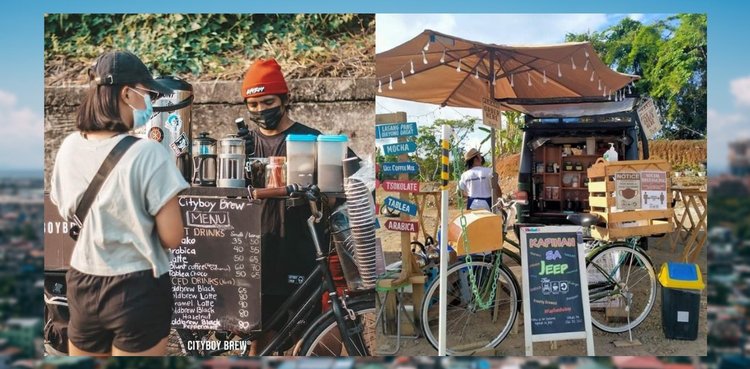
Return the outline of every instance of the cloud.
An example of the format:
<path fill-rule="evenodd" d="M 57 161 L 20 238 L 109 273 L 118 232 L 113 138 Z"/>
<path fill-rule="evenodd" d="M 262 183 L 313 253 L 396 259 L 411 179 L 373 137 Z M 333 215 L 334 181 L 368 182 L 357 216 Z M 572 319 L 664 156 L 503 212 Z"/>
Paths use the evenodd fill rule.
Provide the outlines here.
<path fill-rule="evenodd" d="M 36 169 L 43 167 L 43 117 L 30 109 L 19 105 L 17 97 L 9 92 L 0 90 L 0 138 L 3 142 L 0 146 L 0 169 Z"/>
<path fill-rule="evenodd" d="M 606 14 L 457 14 L 453 15 L 439 14 L 377 14 L 376 19 L 376 44 L 377 52 L 386 51 L 409 40 L 426 29 L 428 29 L 479 42 L 503 44 L 546 44 L 563 42 L 566 33 L 579 33 L 598 30 L 610 23 Z"/>
<path fill-rule="evenodd" d="M 728 170 L 727 161 L 729 153 L 728 148 L 728 143 L 739 139 L 750 137 L 750 126 L 747 125 L 748 119 L 742 114 L 734 112 L 730 113 L 717 111 L 713 109 L 708 109 L 707 117 L 708 131 L 708 164 L 710 172 L 713 174 Z"/>
<path fill-rule="evenodd" d="M 735 99 L 736 103 L 743 106 L 750 106 L 750 77 L 744 77 L 735 79 L 730 82 L 730 90 Z"/>
<path fill-rule="evenodd" d="M 0 90 L 0 107 L 5 108 L 14 106 L 16 104 L 17 100 L 16 96 L 10 93 Z"/>

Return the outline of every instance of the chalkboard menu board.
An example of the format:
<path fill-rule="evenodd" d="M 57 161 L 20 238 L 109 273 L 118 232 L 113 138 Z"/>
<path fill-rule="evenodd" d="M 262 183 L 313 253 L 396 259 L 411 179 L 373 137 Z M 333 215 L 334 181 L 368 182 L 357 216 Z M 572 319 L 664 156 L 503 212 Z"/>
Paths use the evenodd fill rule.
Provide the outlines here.
<path fill-rule="evenodd" d="M 226 330 L 248 332 L 260 329 L 261 308 L 261 202 L 252 203 L 246 198 L 231 198 L 215 196 L 196 195 L 189 190 L 179 197 L 185 232 L 181 246 L 173 251 L 170 272 L 175 303 L 172 324 L 174 328 L 197 330 L 197 329 Z M 214 189 L 219 193 L 223 189 Z"/>
<path fill-rule="evenodd" d="M 529 351 L 531 342 L 591 337 L 591 329 L 588 290 L 584 262 L 581 227 L 577 226 L 561 226 L 557 227 L 533 227 L 521 228 L 521 246 L 524 281 L 523 285 L 524 315 L 527 340 L 527 355 Z M 590 350 L 593 351 L 593 339 Z"/>

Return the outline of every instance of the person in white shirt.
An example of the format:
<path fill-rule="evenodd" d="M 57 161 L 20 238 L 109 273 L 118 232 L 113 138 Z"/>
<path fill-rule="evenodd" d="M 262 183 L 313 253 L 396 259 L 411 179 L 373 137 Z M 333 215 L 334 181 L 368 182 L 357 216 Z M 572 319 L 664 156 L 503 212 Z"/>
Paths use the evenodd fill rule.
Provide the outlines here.
<path fill-rule="evenodd" d="M 484 166 L 485 160 L 477 149 L 471 148 L 464 156 L 465 163 L 467 170 L 461 176 L 458 186 L 458 188 L 467 199 L 466 208 L 468 210 L 486 209 L 489 210 L 491 205 L 493 187 L 497 189 L 497 184 L 492 184 L 492 169 Z"/>

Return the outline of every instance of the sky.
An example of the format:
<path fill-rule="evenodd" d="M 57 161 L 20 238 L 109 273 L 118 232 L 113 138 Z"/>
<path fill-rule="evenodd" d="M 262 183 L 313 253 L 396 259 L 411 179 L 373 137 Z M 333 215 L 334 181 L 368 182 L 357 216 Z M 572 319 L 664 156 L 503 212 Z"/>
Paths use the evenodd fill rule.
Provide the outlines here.
<path fill-rule="evenodd" d="M 750 48 L 743 46 L 750 31 L 746 16 L 750 4 L 743 2 L 656 0 L 603 1 L 595 0 L 492 1 L 476 0 L 449 1 L 359 0 L 328 0 L 324 1 L 296 0 L 273 2 L 222 0 L 207 1 L 181 0 L 110 2 L 87 0 L 74 1 L 34 0 L 22 2 L 5 3 L 0 18 L 0 45 L 4 53 L 0 61 L 0 141 L 0 170 L 17 168 L 42 170 L 43 165 L 44 95 L 43 66 L 43 13 L 196 13 L 355 12 L 389 14 L 394 23 L 386 29 L 383 24 L 377 24 L 378 50 L 389 48 L 417 34 L 427 27 L 472 39 L 505 43 L 520 41 L 539 42 L 559 40 L 564 34 L 564 29 L 579 30 L 596 29 L 623 16 L 645 14 L 645 21 L 652 14 L 670 14 L 682 12 L 704 12 L 708 14 L 709 52 L 709 169 L 713 174 L 726 169 L 727 141 L 750 135 L 747 116 L 750 111 L 750 69 L 746 66 L 750 57 Z M 531 21 L 521 15 L 508 18 L 502 23 L 495 23 L 484 18 L 460 13 L 481 13 L 572 13 L 557 18 L 550 16 L 550 23 Z M 416 15 L 396 16 L 403 13 L 432 14 L 421 18 Z M 436 114 L 450 114 L 443 109 Z"/>

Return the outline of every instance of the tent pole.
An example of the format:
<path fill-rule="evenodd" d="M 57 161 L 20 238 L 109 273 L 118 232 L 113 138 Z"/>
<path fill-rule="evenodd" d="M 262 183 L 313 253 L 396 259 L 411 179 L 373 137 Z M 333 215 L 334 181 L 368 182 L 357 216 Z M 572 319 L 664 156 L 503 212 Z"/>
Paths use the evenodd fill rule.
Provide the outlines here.
<path fill-rule="evenodd" d="M 498 179 L 498 175 L 496 169 L 496 131 L 494 125 L 490 130 L 491 136 L 490 142 L 491 148 L 492 181 L 492 202 L 491 206 L 496 203 L 499 193 L 497 193 L 496 188 L 499 188 Z M 488 79 L 490 95 L 490 99 L 495 100 L 495 92 L 492 83 L 495 72 L 494 67 L 495 51 L 491 49 L 489 53 L 489 70 Z"/>
<path fill-rule="evenodd" d="M 441 149 L 441 218 L 441 229 L 439 238 L 440 242 L 440 258 L 439 287 L 439 313 L 438 356 L 446 356 L 447 302 L 447 272 L 449 261 L 449 256 L 447 248 L 449 208 L 448 210 L 449 197 L 448 184 L 450 176 L 449 169 L 449 161 L 451 126 L 444 124 L 442 126 Z"/>

